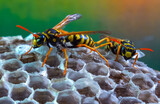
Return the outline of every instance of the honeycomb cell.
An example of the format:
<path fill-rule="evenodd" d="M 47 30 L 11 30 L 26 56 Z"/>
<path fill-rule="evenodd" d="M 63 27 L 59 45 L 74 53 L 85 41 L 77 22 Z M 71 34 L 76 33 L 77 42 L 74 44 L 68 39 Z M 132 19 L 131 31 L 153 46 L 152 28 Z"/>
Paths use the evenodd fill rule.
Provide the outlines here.
<path fill-rule="evenodd" d="M 4 97 L 0 98 L 0 104 L 15 104 L 13 100 L 9 97 Z"/>
<path fill-rule="evenodd" d="M 0 79 L 1 79 L 4 73 L 3 74 L 2 70 L 0 70 Z"/>
<path fill-rule="evenodd" d="M 112 90 L 115 86 L 116 85 L 114 81 L 113 83 L 113 80 L 112 80 L 107 77 L 95 77 L 94 80 L 95 81 L 100 85 L 101 89 L 108 91 L 108 90 Z"/>
<path fill-rule="evenodd" d="M 34 75 L 30 76 L 30 79 L 29 86 L 34 89 L 39 89 L 37 88 L 41 89 L 45 89 L 48 88 L 49 82 L 47 78 L 43 76 L 37 75 Z"/>
<path fill-rule="evenodd" d="M 71 90 L 68 90 L 60 92 L 57 98 L 57 100 L 58 104 L 79 104 L 80 100 L 80 95 L 76 92 Z"/>
<path fill-rule="evenodd" d="M 51 67 L 58 67 L 56 66 L 60 65 L 60 61 L 58 57 L 59 56 L 49 56 L 45 64 L 49 65 Z M 41 61 L 43 62 L 45 58 L 44 56 Z"/>
<path fill-rule="evenodd" d="M 158 83 L 155 89 L 155 93 L 160 99 L 160 83 Z"/>
<path fill-rule="evenodd" d="M 7 96 L 8 96 L 8 89 L 6 84 L 4 84 L 6 83 L 1 81 L 0 84 L 0 97 Z"/>
<path fill-rule="evenodd" d="M 102 91 L 99 97 L 99 102 L 100 100 L 101 104 L 118 104 L 119 100 L 118 99 L 114 94 L 115 93 L 111 93 L 106 91 Z"/>
<path fill-rule="evenodd" d="M 52 87 L 53 88 L 59 91 L 66 90 L 67 89 L 71 89 L 72 87 L 72 83 L 68 80 L 61 80 L 63 81 L 59 81 L 53 82 Z"/>
<path fill-rule="evenodd" d="M 37 53 L 29 53 L 27 54 L 22 54 L 20 58 L 20 60 L 24 63 L 28 63 L 33 62 L 38 60 L 38 58 L 36 54 Z"/>
<path fill-rule="evenodd" d="M 51 91 L 44 91 L 46 90 L 42 91 L 38 91 L 38 90 L 34 92 L 33 98 L 38 102 L 41 104 L 45 104 L 47 102 L 51 102 L 56 98 L 49 92 Z"/>
<path fill-rule="evenodd" d="M 125 97 L 130 97 L 128 96 L 136 97 L 138 93 L 138 89 L 136 87 L 129 83 L 125 83 L 124 85 L 118 84 L 116 88 L 115 87 L 115 92 L 118 98 L 120 96 Z"/>
<path fill-rule="evenodd" d="M 88 78 L 82 78 L 80 79 L 75 82 L 75 86 L 76 88 L 79 93 L 88 97 L 90 97 L 97 96 L 95 95 L 99 92 L 100 88 L 98 84 L 94 81 Z"/>
<path fill-rule="evenodd" d="M 31 89 L 24 85 L 15 85 L 12 90 L 11 93 L 11 98 L 15 100 L 20 100 L 20 101 L 24 100 L 24 99 L 29 97 L 32 91 Z"/>
<path fill-rule="evenodd" d="M 51 81 L 52 78 L 63 78 L 64 76 L 63 75 L 63 71 L 59 68 L 47 67 L 47 71 L 48 77 Z"/>
<path fill-rule="evenodd" d="M 41 67 L 41 63 L 39 62 L 33 62 L 29 63 L 26 63 L 24 66 L 24 70 L 28 72 L 29 73 L 33 73 L 42 71 L 44 69 Z"/>
<path fill-rule="evenodd" d="M 86 97 L 83 101 L 83 103 L 81 104 L 99 104 L 98 101 L 96 101 L 94 97 Z"/>
<path fill-rule="evenodd" d="M 0 53 L 9 52 L 11 52 L 10 48 L 8 47 L 10 46 L 5 46 L 3 47 L 4 46 L 0 47 Z"/>
<path fill-rule="evenodd" d="M 87 74 L 83 72 L 79 72 L 71 70 L 68 70 L 69 74 L 68 73 L 68 78 L 73 80 L 74 81 L 75 81 L 81 78 L 87 78 L 89 76 Z"/>
<path fill-rule="evenodd" d="M 143 102 L 137 98 L 135 97 L 123 97 L 121 101 L 120 100 L 120 104 L 142 104 Z"/>
<path fill-rule="evenodd" d="M 0 46 L 5 46 L 7 44 L 6 41 L 4 41 L 0 39 Z M 1 38 L 1 37 L 0 36 L 0 38 Z"/>
<path fill-rule="evenodd" d="M 107 75 L 109 71 L 109 68 L 102 64 L 92 62 L 87 64 L 86 63 L 85 69 L 89 72 L 95 75 Z"/>
<path fill-rule="evenodd" d="M 14 71 L 16 72 L 12 72 L 8 74 L 8 82 L 15 84 L 25 83 L 27 80 L 27 73 L 26 73 L 22 71 Z"/>
<path fill-rule="evenodd" d="M 83 64 L 82 60 L 79 59 L 79 60 L 71 58 L 68 59 L 67 68 L 70 68 L 76 71 L 78 71 L 82 69 L 84 65 L 84 62 Z M 65 61 L 64 60 L 64 62 L 65 62 Z"/>
<path fill-rule="evenodd" d="M 132 78 L 133 83 L 138 86 L 139 86 L 141 90 L 146 90 L 152 88 L 154 84 L 152 80 L 150 79 L 151 78 L 146 75 L 147 74 L 138 73 L 140 74 L 135 74 Z"/>
<path fill-rule="evenodd" d="M 10 71 L 14 71 L 22 67 L 22 64 L 19 60 L 15 59 L 8 59 L 10 60 L 6 60 L 3 65 L 3 68 L 6 70 Z"/>
<path fill-rule="evenodd" d="M 1 59 L 6 59 L 4 60 L 12 59 L 16 58 L 16 56 L 14 52 L 8 52 L 10 53 L 5 53 L 1 55 Z"/>
<path fill-rule="evenodd" d="M 138 98 L 144 102 L 147 103 L 158 103 L 159 101 L 158 102 L 158 97 L 153 93 L 150 91 L 145 90 L 140 93 Z"/>

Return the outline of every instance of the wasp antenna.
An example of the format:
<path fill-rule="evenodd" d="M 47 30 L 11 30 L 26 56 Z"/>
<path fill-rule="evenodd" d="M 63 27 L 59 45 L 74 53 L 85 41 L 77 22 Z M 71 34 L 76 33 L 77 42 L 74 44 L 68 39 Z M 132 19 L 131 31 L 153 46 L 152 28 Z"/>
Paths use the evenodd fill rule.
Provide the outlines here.
<path fill-rule="evenodd" d="M 149 48 L 140 48 L 136 50 L 145 50 L 153 52 L 153 50 Z"/>
<path fill-rule="evenodd" d="M 38 38 L 39 36 L 38 35 L 33 33 L 27 29 L 22 26 L 18 25 L 15 26 L 18 27 L 32 34 L 33 34 L 34 37 Z"/>

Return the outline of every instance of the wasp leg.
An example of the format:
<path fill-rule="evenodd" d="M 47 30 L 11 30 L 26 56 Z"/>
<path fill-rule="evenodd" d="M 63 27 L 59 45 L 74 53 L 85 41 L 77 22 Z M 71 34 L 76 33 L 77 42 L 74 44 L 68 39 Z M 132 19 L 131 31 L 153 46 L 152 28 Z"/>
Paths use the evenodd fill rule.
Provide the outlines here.
<path fill-rule="evenodd" d="M 42 68 L 45 63 L 47 59 L 53 48 L 50 48 L 42 64 L 41 66 Z"/>
<path fill-rule="evenodd" d="M 80 18 L 82 16 L 79 14 L 72 14 L 74 15 L 69 15 L 65 18 L 59 23 L 55 26 L 54 25 L 53 29 L 60 29 L 71 22 Z"/>
<path fill-rule="evenodd" d="M 110 40 L 108 37 L 104 38 L 94 43 L 99 44 L 100 44 L 104 41 L 107 40 L 107 43 L 111 41 Z"/>
<path fill-rule="evenodd" d="M 86 45 L 87 44 L 80 44 L 76 46 L 79 47 L 85 47 L 93 51 L 97 52 L 100 56 L 102 58 L 107 62 L 107 66 L 109 67 L 109 65 L 108 60 L 104 57 L 95 49 L 91 47 Z"/>
<path fill-rule="evenodd" d="M 63 73 L 63 76 L 65 76 L 67 71 L 67 63 L 68 61 L 67 52 L 65 48 L 63 48 L 62 51 L 64 52 L 66 61 L 65 62 L 65 69 Z"/>
<path fill-rule="evenodd" d="M 120 53 L 121 46 L 119 44 L 116 57 L 115 61 L 119 60 L 118 59 L 118 56 Z"/>
<path fill-rule="evenodd" d="M 113 46 L 114 45 L 110 42 L 106 43 L 100 45 L 96 47 L 95 48 L 95 49 L 105 46 L 109 44 L 110 44 L 112 48 Z M 93 51 L 91 50 L 89 53 L 91 53 Z"/>
<path fill-rule="evenodd" d="M 32 45 L 30 49 L 28 50 L 30 51 L 28 51 L 24 54 L 28 54 L 31 50 L 33 47 Z"/>
<path fill-rule="evenodd" d="M 135 67 L 136 62 L 138 58 L 138 53 L 134 54 L 137 55 L 133 64 L 133 67 L 137 69 L 137 67 Z"/>

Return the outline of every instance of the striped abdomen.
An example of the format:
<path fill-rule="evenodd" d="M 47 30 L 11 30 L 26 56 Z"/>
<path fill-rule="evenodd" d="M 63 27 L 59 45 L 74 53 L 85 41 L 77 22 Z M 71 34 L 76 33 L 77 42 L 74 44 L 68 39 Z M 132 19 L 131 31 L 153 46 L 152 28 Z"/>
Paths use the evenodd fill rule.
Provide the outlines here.
<path fill-rule="evenodd" d="M 78 34 L 76 35 L 72 35 L 68 36 L 65 38 L 67 43 L 68 42 L 69 42 L 74 46 L 81 44 L 85 44 L 91 47 L 93 47 L 95 43 L 92 38 L 87 35 L 82 34 Z"/>

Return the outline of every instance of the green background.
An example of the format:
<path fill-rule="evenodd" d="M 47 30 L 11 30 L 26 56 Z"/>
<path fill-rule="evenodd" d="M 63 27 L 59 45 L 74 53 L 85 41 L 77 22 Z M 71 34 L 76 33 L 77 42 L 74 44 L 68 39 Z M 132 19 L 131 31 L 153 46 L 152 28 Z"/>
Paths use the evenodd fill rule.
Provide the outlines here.
<path fill-rule="evenodd" d="M 160 41 L 160 20 L 159 22 L 160 14 L 160 0 L 120 0 L 122 1 L 116 0 L 0 0 L 0 36 L 12 36 L 21 35 L 25 37 L 29 34 L 25 31 L 16 27 L 16 25 L 21 25 L 27 28 L 33 32 L 41 32 L 45 30 L 54 26 L 68 15 L 71 14 L 78 13 L 82 15 L 82 18 L 69 24 L 64 29 L 70 32 L 73 31 L 103 30 L 108 30 L 112 32 L 112 36 L 119 38 L 123 38 L 132 40 L 135 44 L 136 48 L 150 48 L 154 50 L 154 52 L 142 51 L 147 55 L 139 60 L 143 61 L 149 66 L 157 70 L 160 70 L 159 63 L 160 65 L 160 47 L 159 49 Z M 99 37 L 98 35 L 92 36 L 96 42 Z"/>

